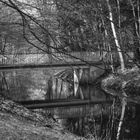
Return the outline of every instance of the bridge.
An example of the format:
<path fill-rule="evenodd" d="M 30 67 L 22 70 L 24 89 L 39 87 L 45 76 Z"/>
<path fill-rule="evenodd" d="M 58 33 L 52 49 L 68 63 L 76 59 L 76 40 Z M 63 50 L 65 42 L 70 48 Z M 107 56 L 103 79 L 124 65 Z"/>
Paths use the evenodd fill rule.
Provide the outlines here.
<path fill-rule="evenodd" d="M 88 94 L 83 91 L 79 88 L 79 82 L 82 81 L 88 83 L 89 80 L 95 80 L 99 74 L 95 72 L 95 70 L 101 74 L 105 73 L 102 69 L 102 71 L 97 68 L 100 67 L 104 65 L 103 61 L 106 62 L 110 60 L 110 56 L 107 52 L 103 52 L 101 55 L 99 51 L 96 52 L 81 52 L 59 53 L 48 54 L 42 53 L 28 53 L 8 54 L 0 55 L 0 72 L 8 70 L 8 71 L 15 70 L 29 69 L 52 68 L 63 68 L 68 67 L 72 69 L 73 71 L 73 92 L 73 96 L 77 97 L 77 95 L 78 95 L 80 99 L 61 99 L 59 95 L 63 95 L 62 91 L 63 83 L 61 83 L 61 85 L 59 89 L 57 87 L 59 83 L 58 79 L 55 79 L 53 84 L 55 84 L 54 89 L 54 93 L 55 94 L 51 93 L 51 97 L 53 97 L 46 100 L 21 101 L 19 102 L 18 103 L 24 106 L 29 109 L 38 109 L 43 108 L 45 109 L 52 114 L 59 116 L 61 118 L 85 116 L 91 114 L 89 113 L 96 114 L 100 112 L 98 108 L 96 108 L 96 105 L 108 104 L 112 104 L 112 101 L 110 100 L 103 99 L 99 98 L 99 99 L 94 98 L 94 100 L 90 98 L 87 98 Z M 56 75 L 58 75 L 63 76 L 62 72 Z M 59 76 L 55 77 L 59 78 Z M 56 91 L 58 91 L 58 95 Z M 56 96 L 57 94 L 58 98 Z"/>
<path fill-rule="evenodd" d="M 52 115 L 53 115 L 57 116 L 54 118 L 61 118 L 59 119 L 66 118 L 84 117 L 86 116 L 93 115 L 97 116 L 95 115 L 102 113 L 102 106 L 106 105 L 110 105 L 114 102 L 112 100 L 102 99 L 94 100 L 88 99 L 84 100 L 78 99 L 54 99 L 52 100 L 36 100 L 20 101 L 16 103 L 18 103 L 29 109 L 38 109 L 42 108 L 46 109 L 46 112 Z M 100 105 L 100 106 L 98 109 L 97 106 Z"/>
<path fill-rule="evenodd" d="M 83 67 L 96 66 L 101 65 L 101 60 L 105 59 L 107 53 L 105 52 L 101 55 L 99 51 L 97 52 L 79 52 L 61 53 L 54 53 L 50 54 L 40 53 L 28 53 L 8 54 L 0 55 L 0 71 L 7 70 L 21 69 L 38 68 L 44 68 L 69 67 Z"/>
<path fill-rule="evenodd" d="M 94 67 L 99 67 L 103 66 L 103 64 L 102 60 L 105 59 L 106 61 L 106 56 L 107 52 L 103 52 L 101 55 L 99 51 L 96 52 L 71 52 L 46 54 L 47 53 L 18 53 L 14 54 L 6 53 L 3 55 L 1 53 L 0 58 L 0 71 L 9 71 L 16 70 L 31 69 L 54 68 L 54 69 L 58 68 L 62 70 L 62 68 L 68 67 L 72 69 L 73 77 L 72 75 L 74 87 L 74 94 L 76 94 L 78 89 L 79 83 L 83 81 L 84 82 L 88 83 L 88 81 L 92 81 L 93 78 L 91 79 L 90 77 L 97 77 L 94 75 L 98 75 L 91 71 Z"/>
<path fill-rule="evenodd" d="M 43 54 L 39 53 L 29 54 L 31 53 L 25 54 L 21 53 L 17 54 L 8 54 L 0 55 L 0 71 L 10 70 L 14 70 L 18 69 L 20 70 L 24 69 L 41 68 L 47 68 L 68 67 L 72 67 L 74 72 L 73 71 L 74 77 L 73 75 L 74 81 L 74 95 L 77 94 L 79 80 L 80 81 L 83 77 L 84 81 L 87 74 L 90 78 L 98 74 L 91 73 L 94 75 L 90 75 L 90 70 L 92 65 L 94 67 L 98 66 L 103 65 L 102 60 L 106 60 L 109 59 L 109 55 L 105 52 L 101 54 L 100 54 L 99 50 L 98 52 L 72 52 L 64 54 L 64 53 Z M 52 99 L 54 100 L 36 101 L 29 101 L 17 102 L 19 103 L 30 109 L 48 108 L 69 107 L 73 106 L 74 107 L 90 105 L 109 103 L 112 103 L 112 101 L 102 100 L 92 100 L 84 99 L 83 93 L 81 91 L 80 93 L 80 98 L 82 99 L 70 100 L 61 100 L 63 99 L 57 100 L 59 101 Z M 79 111 L 79 113 L 84 114 L 83 112 Z M 69 113 L 66 108 L 67 114 L 69 114 Z M 61 112 L 62 111 L 59 111 L 59 116 Z M 85 114 L 87 114 L 87 111 L 85 111 Z M 85 108 L 88 110 L 90 109 Z M 58 83 L 55 84 L 58 85 Z M 81 110 L 81 109 L 82 108 L 78 109 Z M 65 114 L 64 111 L 63 114 Z"/>

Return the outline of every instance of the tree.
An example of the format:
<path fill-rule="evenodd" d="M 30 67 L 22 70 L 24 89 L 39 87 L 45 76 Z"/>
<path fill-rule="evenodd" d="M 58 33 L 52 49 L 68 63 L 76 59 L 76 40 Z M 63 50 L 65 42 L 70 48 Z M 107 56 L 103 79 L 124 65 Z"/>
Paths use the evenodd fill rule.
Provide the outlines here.
<path fill-rule="evenodd" d="M 93 2 L 89 0 L 88 2 L 84 0 L 80 1 L 73 0 L 69 2 L 60 0 L 61 1 L 55 0 L 41 1 L 35 0 L 37 1 L 26 1 L 22 2 L 18 0 L 11 0 L 3 1 L 5 0 L 0 0 L 0 2 L 11 9 L 15 11 L 19 18 L 20 23 L 22 30 L 22 35 L 26 42 L 34 47 L 49 54 L 53 51 L 61 53 L 61 52 L 66 54 L 66 52 L 74 50 L 75 51 L 91 51 L 100 50 L 101 54 L 103 50 L 106 51 L 114 51 L 116 48 L 119 55 L 121 66 L 123 70 L 125 66 L 123 58 L 123 53 L 125 52 L 125 48 L 130 44 L 127 39 L 124 46 L 124 40 L 121 40 L 122 36 L 126 36 L 133 35 L 131 22 L 129 21 L 130 30 L 124 31 L 124 25 L 126 28 L 125 22 L 129 15 L 124 15 L 122 11 L 123 9 L 129 7 L 128 0 L 125 6 L 123 1 L 117 1 L 117 5 L 114 0 L 111 3 L 107 2 L 106 4 L 101 1 L 97 0 Z M 108 12 L 109 14 L 111 20 L 108 20 Z M 139 7 L 137 3 L 137 8 L 139 12 Z M 111 28 L 108 26 L 110 21 Z M 115 7 L 113 11 L 111 7 Z M 114 14 L 117 17 L 113 18 Z M 133 36 L 130 38 L 134 38 Z"/>
<path fill-rule="evenodd" d="M 109 18 L 111 26 L 111 28 L 113 33 L 114 39 L 116 46 L 119 56 L 120 60 L 121 68 L 122 72 L 125 68 L 124 60 L 123 57 L 122 50 L 118 40 L 117 33 L 116 32 L 114 23 L 113 18 L 111 7 L 110 2 L 109 4 L 109 0 L 106 0 L 109 12 Z"/>
<path fill-rule="evenodd" d="M 90 1 L 87 2 L 83 0 L 81 1 L 79 1 L 73 0 L 69 2 L 65 1 L 58 1 L 56 0 L 56 4 L 58 11 L 58 19 L 61 31 L 60 38 L 62 44 L 68 49 L 74 51 L 92 51 L 97 50 L 102 42 L 102 36 L 99 27 L 98 29 L 100 20 L 99 19 L 99 15 L 96 2 Z M 100 42 L 99 40 L 100 37 Z"/>

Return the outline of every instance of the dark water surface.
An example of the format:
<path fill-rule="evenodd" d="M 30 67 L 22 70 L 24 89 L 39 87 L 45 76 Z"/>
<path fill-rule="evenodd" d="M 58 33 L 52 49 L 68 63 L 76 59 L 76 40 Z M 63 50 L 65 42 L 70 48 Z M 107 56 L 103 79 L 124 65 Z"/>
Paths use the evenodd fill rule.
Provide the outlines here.
<path fill-rule="evenodd" d="M 110 139 L 115 140 L 117 135 L 119 120 L 120 122 L 121 109 L 122 109 L 120 100 L 116 98 L 116 99 L 106 94 L 101 90 L 99 86 L 89 85 L 83 86 L 79 86 L 76 95 L 73 92 L 73 86 L 71 83 L 65 82 L 59 79 L 54 79 L 50 80 L 50 79 L 56 71 L 54 71 L 47 69 L 41 70 L 31 70 L 23 71 L 5 72 L 1 72 L 0 79 L 0 85 L 1 94 L 10 98 L 17 101 L 35 99 L 39 100 L 43 99 L 50 98 L 48 95 L 48 91 L 50 92 L 51 98 L 55 98 L 60 99 L 64 98 L 69 99 L 81 99 L 81 96 L 85 100 L 104 100 L 113 99 L 114 101 L 112 104 L 106 103 L 90 105 L 77 106 L 71 107 L 65 107 L 50 109 L 45 109 L 46 113 L 50 114 L 55 119 L 61 123 L 65 128 L 75 134 L 89 138 L 104 140 L 108 140 Z M 125 117 L 124 115 L 123 125 L 121 129 L 120 139 L 125 140 L 140 140 L 140 105 L 135 105 L 129 104 L 126 106 Z M 49 87 L 48 80 L 52 85 L 52 89 L 48 90 Z"/>

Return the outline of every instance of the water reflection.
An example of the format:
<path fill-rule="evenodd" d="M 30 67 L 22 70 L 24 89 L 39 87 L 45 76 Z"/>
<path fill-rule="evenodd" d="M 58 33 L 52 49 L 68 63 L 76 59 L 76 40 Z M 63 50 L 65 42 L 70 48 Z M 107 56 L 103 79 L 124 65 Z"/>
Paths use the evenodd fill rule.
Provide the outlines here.
<path fill-rule="evenodd" d="M 81 108 L 81 107 L 69 108 L 59 108 L 56 113 L 57 114 L 56 118 L 59 116 L 58 120 L 65 128 L 71 132 L 81 136 L 83 136 L 87 138 L 92 138 L 109 140 L 115 140 L 117 135 L 118 127 L 120 120 L 121 110 L 121 106 L 117 99 L 114 104 L 99 104 L 92 106 L 86 108 L 85 106 Z M 140 107 L 139 105 L 135 105 L 129 104 L 126 109 L 125 116 L 123 121 L 123 125 L 121 129 L 121 131 L 120 140 L 139 140 L 140 138 Z M 67 111 L 65 113 L 64 109 L 65 110 Z M 90 110 L 90 113 L 88 112 Z M 87 111 L 84 110 L 89 110 Z"/>
<path fill-rule="evenodd" d="M 111 110 L 112 104 L 104 103 L 103 104 L 87 105 L 76 107 L 71 107 L 59 108 L 50 110 L 50 112 L 56 117 L 54 118 L 59 120 L 63 125 L 67 129 L 73 133 L 75 133 L 75 134 L 89 138 L 94 137 L 98 137 L 103 138 L 106 134 L 105 129 L 108 128 L 107 133 L 111 133 L 108 124 L 111 118 L 110 117 L 112 113 L 112 108 Z M 99 87 L 96 87 L 92 85 L 88 86 L 79 86 L 78 92 L 76 97 L 71 95 L 70 97 L 71 99 L 76 98 L 80 98 L 81 91 L 84 97 L 84 99 L 95 100 L 93 101 L 103 100 L 107 100 L 108 97 L 105 94 Z"/>
<path fill-rule="evenodd" d="M 81 99 L 98 100 L 105 100 L 109 98 L 99 87 L 93 85 L 79 86 L 78 90 L 76 95 L 73 94 L 73 86 L 71 83 L 63 81 L 59 79 L 51 79 L 52 75 L 53 75 L 54 71 L 50 70 L 51 71 L 47 70 L 31 70 L 23 71 L 5 72 L 1 73 L 0 80 L 0 89 L 1 94 L 5 95 L 14 100 L 18 100 L 41 99 L 67 98 L 72 99 Z M 117 133 L 118 125 L 121 113 L 121 101 L 117 99 L 114 104 L 106 104 L 108 103 L 101 104 L 81 106 L 50 109 L 46 109 L 46 112 L 51 114 L 58 121 L 71 132 L 81 136 L 99 139 L 104 140 L 115 140 Z M 127 105 L 123 126 L 121 130 L 121 139 L 140 140 L 140 106 L 136 105 L 130 105 Z M 49 90 L 48 82 L 52 86 Z M 55 81 L 59 81 L 58 83 Z M 57 85 L 54 84 L 57 83 Z"/>
<path fill-rule="evenodd" d="M 107 97 L 104 91 L 99 88 L 100 87 L 94 86 L 94 83 L 93 85 L 79 86 L 79 87 L 78 91 L 77 96 L 79 96 L 79 99 L 81 94 L 82 94 L 85 100 L 86 99 L 95 100 L 99 100 L 100 98 L 100 100 L 104 99 L 104 101 Z"/>
<path fill-rule="evenodd" d="M 43 69 L 41 70 L 24 70 L 9 71 L 1 72 L 0 75 L 0 86 L 1 94 L 2 94 L 7 97 L 13 100 L 18 101 L 22 100 L 37 99 L 45 99 L 45 97 L 47 90 L 47 86 L 48 80 L 53 72 L 48 70 Z"/>
<path fill-rule="evenodd" d="M 102 104 L 98 104 L 91 106 L 68 107 L 62 108 L 57 108 L 50 110 L 50 111 L 55 118 L 59 120 L 63 125 L 65 127 L 70 131 L 75 134 L 89 138 L 93 137 L 92 138 L 108 140 L 115 140 L 117 135 L 118 127 L 120 120 L 122 106 L 121 105 L 121 100 L 117 99 L 114 99 L 114 103 L 112 104 L 108 104 L 106 103 Z M 121 128 L 121 132 L 120 139 L 132 139 L 139 140 L 140 136 L 139 132 L 140 130 L 140 115 L 140 111 L 139 107 L 131 104 L 132 105 L 127 105 L 126 111 L 125 113 L 125 117 L 123 121 L 123 127 Z M 113 100 L 113 97 L 107 96 L 99 87 L 92 85 L 88 85 L 84 86 L 79 86 L 76 96 L 70 92 L 63 92 L 66 93 L 70 93 L 65 96 L 65 94 L 57 94 L 59 95 L 63 95 L 58 98 L 63 97 L 72 99 L 76 98 L 77 99 L 81 99 L 81 95 L 82 95 L 82 99 L 97 100 L 107 100 L 108 98 L 112 98 Z"/>

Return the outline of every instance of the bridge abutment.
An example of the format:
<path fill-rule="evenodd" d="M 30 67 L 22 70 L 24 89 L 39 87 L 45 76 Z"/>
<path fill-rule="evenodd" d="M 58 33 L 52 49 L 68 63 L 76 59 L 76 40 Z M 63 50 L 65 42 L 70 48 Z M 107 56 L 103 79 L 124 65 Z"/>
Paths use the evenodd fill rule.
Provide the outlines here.
<path fill-rule="evenodd" d="M 74 83 L 77 83 L 78 80 L 78 83 L 83 85 L 90 84 L 91 84 L 99 77 L 105 72 L 105 67 L 104 65 L 100 65 L 99 67 L 92 66 L 85 68 L 75 68 L 74 71 L 75 71 L 74 74 Z"/>

